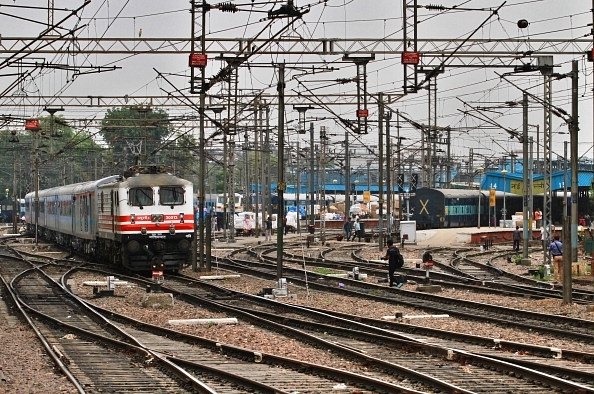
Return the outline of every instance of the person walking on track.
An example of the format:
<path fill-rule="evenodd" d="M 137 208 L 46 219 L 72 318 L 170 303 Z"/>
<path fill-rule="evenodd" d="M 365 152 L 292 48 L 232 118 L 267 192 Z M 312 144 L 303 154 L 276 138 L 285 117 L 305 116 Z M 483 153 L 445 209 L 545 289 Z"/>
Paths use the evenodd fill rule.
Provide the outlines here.
<path fill-rule="evenodd" d="M 513 233 L 513 248 L 516 253 L 520 252 L 519 251 L 520 242 L 521 238 L 521 233 L 518 226 L 517 225 Z"/>
<path fill-rule="evenodd" d="M 553 257 L 554 271 L 554 279 L 559 282 L 563 281 L 562 280 L 563 274 L 562 269 L 563 271 L 563 245 L 558 235 L 555 235 L 553 240 L 549 246 L 549 251 Z"/>
<path fill-rule="evenodd" d="M 358 217 L 354 223 L 354 233 L 352 239 L 353 242 L 356 237 L 358 237 L 360 242 L 361 238 L 361 226 Z"/>
<path fill-rule="evenodd" d="M 352 219 L 347 219 L 344 224 L 343 228 L 345 232 L 346 241 L 349 241 L 351 237 L 352 233 L 353 227 Z"/>
<path fill-rule="evenodd" d="M 400 270 L 404 264 L 404 259 L 399 250 L 394 244 L 390 238 L 387 242 L 388 248 L 386 254 L 383 258 L 384 260 L 388 260 L 389 272 L 389 286 L 393 287 L 396 281 L 396 287 L 398 288 L 402 287 L 404 283 L 404 279 L 403 275 L 395 275 L 396 270 Z"/>

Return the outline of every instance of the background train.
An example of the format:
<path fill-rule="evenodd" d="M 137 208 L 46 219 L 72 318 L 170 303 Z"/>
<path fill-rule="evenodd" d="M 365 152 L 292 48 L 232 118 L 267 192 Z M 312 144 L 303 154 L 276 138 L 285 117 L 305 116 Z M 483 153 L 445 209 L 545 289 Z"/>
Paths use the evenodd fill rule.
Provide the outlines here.
<path fill-rule="evenodd" d="M 194 235 L 193 188 L 192 183 L 170 174 L 165 166 L 133 166 L 122 176 L 116 175 L 94 181 L 56 187 L 38 191 L 38 211 L 36 211 L 35 192 L 25 195 L 25 212 L 28 231 L 67 247 L 91 257 L 100 262 L 123 266 L 134 271 L 162 270 L 175 271 L 190 263 L 192 244 Z"/>
<path fill-rule="evenodd" d="M 6 197 L 0 201 L 0 223 L 13 223 L 13 221 L 20 222 L 21 217 L 25 212 L 25 206 L 24 199 L 16 199 L 16 211 L 15 208 L 15 200 Z"/>
<path fill-rule="evenodd" d="M 495 194 L 495 207 L 489 206 L 489 191 L 480 190 L 480 208 L 479 204 L 479 191 L 463 189 L 442 189 L 420 188 L 410 198 L 409 202 L 411 215 L 410 220 L 416 221 L 418 229 L 468 227 L 476 227 L 480 218 L 481 226 L 499 226 L 502 219 L 502 212 L 505 198 L 505 205 L 507 212 L 506 219 L 510 221 L 516 212 L 523 212 L 523 196 L 511 193 L 504 193 L 498 190 Z M 551 202 L 551 211 L 553 224 L 562 224 L 563 198 L 562 193 L 557 192 Z M 535 195 L 533 199 L 533 207 L 543 209 L 543 195 Z M 406 201 L 403 201 L 404 210 L 406 213 Z M 588 198 L 580 195 L 580 205 L 582 198 Z"/>
<path fill-rule="evenodd" d="M 285 210 L 289 210 L 292 206 L 295 211 L 298 204 L 300 215 L 304 217 L 310 209 L 311 203 L 308 194 L 302 193 L 298 195 L 294 193 L 284 193 L 283 195 Z M 252 203 L 250 207 L 246 205 L 246 196 L 236 192 L 234 196 L 235 213 L 246 212 L 255 212 L 256 208 L 255 204 L 256 196 L 251 196 Z M 231 196 L 224 194 L 218 194 L 216 198 L 216 203 L 215 212 L 230 212 L 230 206 Z M 314 206 L 314 215 L 319 214 L 320 207 L 326 207 L 335 200 L 331 196 L 327 195 L 323 200 L 318 196 L 316 196 Z M 279 201 L 277 194 L 272 193 L 270 199 L 271 206 L 270 209 L 272 214 L 278 214 Z M 258 205 L 258 211 L 262 211 L 263 207 L 262 200 L 262 195 L 257 195 Z"/>

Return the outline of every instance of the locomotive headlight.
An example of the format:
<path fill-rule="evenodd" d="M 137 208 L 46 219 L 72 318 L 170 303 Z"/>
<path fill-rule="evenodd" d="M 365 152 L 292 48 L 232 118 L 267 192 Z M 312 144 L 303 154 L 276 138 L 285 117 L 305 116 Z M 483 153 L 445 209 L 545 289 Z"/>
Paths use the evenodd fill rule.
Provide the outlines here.
<path fill-rule="evenodd" d="M 126 247 L 128 252 L 131 253 L 136 253 L 140 251 L 140 244 L 139 242 L 135 240 L 131 240 L 131 241 L 127 243 Z"/>
<path fill-rule="evenodd" d="M 130 220 L 131 224 L 135 224 L 135 215 L 133 212 L 130 216 Z"/>
<path fill-rule="evenodd" d="M 183 239 L 179 241 L 178 245 L 178 249 L 182 251 L 186 251 L 189 250 L 191 244 L 189 240 L 185 239 Z"/>
<path fill-rule="evenodd" d="M 140 232 L 141 232 L 142 235 L 146 235 L 147 234 L 147 230 L 146 227 L 142 227 Z"/>
<path fill-rule="evenodd" d="M 170 224 L 169 231 L 170 234 L 173 235 L 175 234 L 175 226 L 172 224 Z"/>
<path fill-rule="evenodd" d="M 180 223 L 184 223 L 184 213 L 180 213 Z"/>

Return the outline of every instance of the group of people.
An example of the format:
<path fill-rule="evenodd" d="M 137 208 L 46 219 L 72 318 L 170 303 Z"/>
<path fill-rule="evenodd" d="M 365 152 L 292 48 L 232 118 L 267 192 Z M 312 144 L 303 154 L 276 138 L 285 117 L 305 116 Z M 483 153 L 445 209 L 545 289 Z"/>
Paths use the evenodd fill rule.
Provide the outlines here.
<path fill-rule="evenodd" d="M 516 225 L 515 229 L 512 234 L 513 246 L 513 250 L 517 253 L 519 253 L 520 247 L 520 243 L 522 239 L 522 234 L 518 225 Z M 534 218 L 537 229 L 541 227 L 542 221 L 542 212 L 540 208 L 536 208 L 534 212 Z M 545 242 L 545 238 L 544 237 L 542 242 Z M 542 232 L 545 233 L 545 231 L 543 228 Z M 543 243 L 543 247 L 545 248 L 544 243 Z"/>
<path fill-rule="evenodd" d="M 393 239 L 388 239 L 386 243 L 387 245 L 386 255 L 381 258 L 388 261 L 388 269 L 389 286 L 391 287 L 395 286 L 398 288 L 402 287 L 405 281 L 405 275 L 396 275 L 396 272 L 402 268 L 404 264 L 404 259 L 399 250 L 394 244 Z M 360 239 L 364 236 L 362 227 L 358 217 L 354 219 L 352 218 L 346 220 L 343 227 L 345 234 L 345 239 L 348 241 L 352 241 L 356 238 Z"/>
<path fill-rule="evenodd" d="M 560 239 L 560 235 L 553 235 L 552 241 L 550 238 L 551 234 L 554 234 L 554 226 L 550 225 L 545 228 L 542 225 L 542 213 L 538 207 L 534 212 L 534 219 L 538 228 L 541 228 L 541 238 L 544 251 L 548 252 L 551 256 L 553 261 L 553 268 L 554 279 L 557 281 L 561 281 L 562 277 L 563 263 L 563 244 Z M 519 226 L 516 226 L 512 234 L 513 246 L 513 250 L 517 253 L 519 253 L 522 236 Z M 594 239 L 589 228 L 587 230 L 587 235 Z"/>
<path fill-rule="evenodd" d="M 356 237 L 360 242 L 363 235 L 361 224 L 358 217 L 354 221 L 352 217 L 346 221 L 343 227 L 345 234 L 346 241 L 353 241 Z"/>
<path fill-rule="evenodd" d="M 563 245 L 560 239 L 559 235 L 554 235 L 552 240 L 550 240 L 550 235 L 554 233 L 554 226 L 551 225 L 546 227 L 542 227 L 542 213 L 538 207 L 534 213 L 534 217 L 537 227 L 541 228 L 541 239 L 544 250 L 548 252 L 552 256 L 554 269 L 553 271 L 555 280 L 560 281 L 562 277 L 563 261 Z M 512 236 L 513 244 L 513 248 L 516 253 L 519 253 L 522 236 L 519 226 L 516 226 Z"/>

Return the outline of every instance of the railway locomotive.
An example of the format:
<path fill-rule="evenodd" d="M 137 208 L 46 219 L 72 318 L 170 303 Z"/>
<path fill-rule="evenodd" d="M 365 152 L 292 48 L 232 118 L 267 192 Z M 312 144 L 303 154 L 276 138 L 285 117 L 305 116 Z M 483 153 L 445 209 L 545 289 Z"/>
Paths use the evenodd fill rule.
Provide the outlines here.
<path fill-rule="evenodd" d="M 194 232 L 193 183 L 170 174 L 164 166 L 132 166 L 122 175 L 116 175 L 93 181 L 61 186 L 38 191 L 38 205 L 34 191 L 25 195 L 25 213 L 28 232 L 38 235 L 104 263 L 119 265 L 134 271 L 147 271 L 154 270 L 177 271 L 190 262 Z"/>

